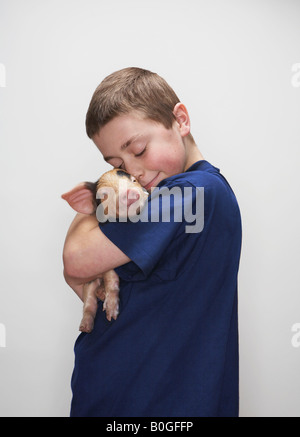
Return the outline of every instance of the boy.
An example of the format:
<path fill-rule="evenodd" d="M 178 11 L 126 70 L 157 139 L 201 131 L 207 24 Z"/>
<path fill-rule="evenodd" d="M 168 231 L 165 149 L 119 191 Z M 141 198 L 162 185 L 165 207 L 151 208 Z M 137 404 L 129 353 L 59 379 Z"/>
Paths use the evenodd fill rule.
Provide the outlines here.
<path fill-rule="evenodd" d="M 174 197 L 166 207 L 159 203 L 160 212 L 163 217 L 167 207 L 170 211 L 170 219 L 133 222 L 99 224 L 95 218 L 77 214 L 67 235 L 63 254 L 66 280 L 82 300 L 82 284 L 101 276 L 106 270 L 115 269 L 120 278 L 120 313 L 116 321 L 107 322 L 100 303 L 92 334 L 80 334 L 75 345 L 75 366 L 72 378 L 73 394 L 71 416 L 131 417 L 135 416 L 158 417 L 238 416 L 238 358 L 237 279 L 241 242 L 241 226 L 239 209 L 234 194 L 219 170 L 204 160 L 190 133 L 190 120 L 187 110 L 167 83 L 155 73 L 138 68 L 127 68 L 109 75 L 97 88 L 92 98 L 86 117 L 87 134 L 97 146 L 107 162 L 130 173 L 150 192 L 155 187 L 171 190 L 175 187 L 192 190 L 191 196 Z M 204 225 L 199 230 L 187 232 L 188 221 L 185 214 L 181 220 L 175 220 L 176 211 L 196 212 L 200 189 L 204 190 Z M 153 201 L 152 193 L 148 203 L 148 212 Z"/>

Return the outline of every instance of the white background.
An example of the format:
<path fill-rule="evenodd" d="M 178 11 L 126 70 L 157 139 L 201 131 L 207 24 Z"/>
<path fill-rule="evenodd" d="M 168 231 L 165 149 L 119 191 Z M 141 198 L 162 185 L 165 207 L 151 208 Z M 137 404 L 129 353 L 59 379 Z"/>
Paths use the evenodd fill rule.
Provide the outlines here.
<path fill-rule="evenodd" d="M 240 370 L 240 416 L 300 416 L 300 348 L 292 345 L 292 326 L 300 321 L 300 240 L 299 236 L 300 90 L 300 78 L 293 77 L 292 66 L 300 62 L 300 0 L 108 0 L 0 0 L 0 61 L 6 70 L 6 83 L 0 89 L 1 260 L 0 334 L 0 416 L 68 416 L 71 397 L 70 382 L 73 366 L 73 345 L 77 337 L 81 311 L 81 302 L 63 281 L 61 255 L 66 232 L 74 214 L 59 196 L 81 180 L 95 180 L 108 166 L 85 133 L 85 114 L 94 89 L 107 74 L 124 67 L 137 66 L 155 71 L 167 80 L 188 108 L 192 122 L 192 134 L 205 158 L 220 169 L 231 184 L 239 200 L 243 222 L 243 244 L 239 280 Z"/>

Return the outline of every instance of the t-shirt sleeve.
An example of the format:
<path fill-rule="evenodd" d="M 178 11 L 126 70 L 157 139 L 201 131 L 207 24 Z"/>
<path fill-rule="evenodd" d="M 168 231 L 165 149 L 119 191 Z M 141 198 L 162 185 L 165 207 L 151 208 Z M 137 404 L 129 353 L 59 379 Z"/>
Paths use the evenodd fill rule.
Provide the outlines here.
<path fill-rule="evenodd" d="M 120 277 L 126 280 L 142 280 L 148 277 L 165 256 L 167 251 L 173 256 L 178 248 L 182 246 L 182 241 L 184 234 L 197 233 L 201 232 L 203 225 L 201 217 L 203 213 L 203 193 L 189 183 L 180 181 L 176 183 L 172 180 L 172 185 L 167 183 L 154 189 L 137 222 L 128 221 L 124 222 L 107 222 L 100 225 L 102 232 L 121 250 L 130 258 L 131 262 L 117 268 L 116 271 Z"/>

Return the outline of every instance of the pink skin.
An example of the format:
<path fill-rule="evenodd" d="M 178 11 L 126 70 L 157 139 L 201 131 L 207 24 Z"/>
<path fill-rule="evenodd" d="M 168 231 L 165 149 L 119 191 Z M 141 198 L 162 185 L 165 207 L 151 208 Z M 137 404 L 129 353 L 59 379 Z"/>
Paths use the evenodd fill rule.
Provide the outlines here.
<path fill-rule="evenodd" d="M 123 193 L 120 193 L 118 200 L 119 205 L 127 210 L 128 210 L 129 207 L 140 199 L 140 195 L 138 191 L 138 190 L 132 188 L 130 189 L 126 189 L 128 190 Z"/>
<path fill-rule="evenodd" d="M 184 172 L 188 167 L 198 160 L 203 159 L 202 155 L 196 147 L 192 147 L 184 140 L 190 131 L 190 123 L 188 114 L 186 108 L 182 103 L 178 103 L 174 108 L 174 112 L 176 119 L 173 124 L 172 128 L 168 129 L 161 124 L 145 118 L 138 112 L 133 112 L 129 114 L 117 116 L 100 129 L 100 131 L 92 139 L 102 154 L 105 160 L 115 168 L 119 167 L 132 174 L 145 189 L 149 191 L 164 179 L 173 175 Z M 131 143 L 126 146 L 129 141 Z"/>

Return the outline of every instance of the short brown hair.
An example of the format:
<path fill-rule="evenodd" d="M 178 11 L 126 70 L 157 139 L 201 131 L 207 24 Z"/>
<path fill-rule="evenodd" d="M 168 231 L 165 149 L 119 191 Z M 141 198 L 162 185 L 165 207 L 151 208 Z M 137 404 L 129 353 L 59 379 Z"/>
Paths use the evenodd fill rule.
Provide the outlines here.
<path fill-rule="evenodd" d="M 176 104 L 180 101 L 176 94 L 164 79 L 157 74 L 144 69 L 133 67 L 128 67 L 111 74 L 104 79 L 96 89 L 92 97 L 86 116 L 86 132 L 91 139 L 102 127 L 116 116 L 134 111 L 138 111 L 145 115 L 149 119 L 162 123 L 166 128 L 171 128 L 175 118 L 173 111 Z"/>

